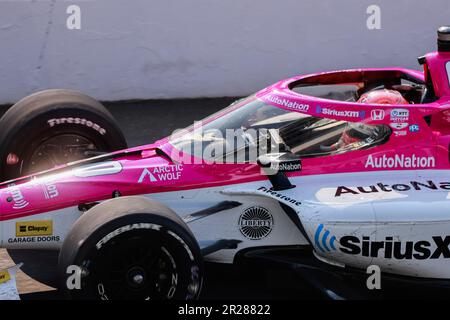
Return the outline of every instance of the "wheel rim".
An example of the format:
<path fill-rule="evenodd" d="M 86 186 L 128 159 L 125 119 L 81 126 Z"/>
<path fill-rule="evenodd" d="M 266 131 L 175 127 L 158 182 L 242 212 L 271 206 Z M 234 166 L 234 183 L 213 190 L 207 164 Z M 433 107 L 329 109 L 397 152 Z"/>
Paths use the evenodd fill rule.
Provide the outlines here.
<path fill-rule="evenodd" d="M 50 138 L 42 142 L 36 147 L 31 149 L 28 154 L 25 154 L 20 170 L 22 175 L 29 174 L 46 170 L 71 162 L 87 158 L 89 153 L 94 153 L 99 150 L 92 140 L 77 134 L 62 134 Z"/>
<path fill-rule="evenodd" d="M 101 299 L 130 299 L 143 300 L 148 299 L 155 300 L 172 298 L 177 290 L 178 274 L 177 265 L 173 255 L 161 241 L 154 236 L 150 237 L 146 237 L 138 237 L 121 241 L 114 242 L 106 248 L 105 252 L 101 255 L 93 257 L 87 261 L 82 264 L 91 266 L 90 271 L 96 280 L 95 290 Z"/>

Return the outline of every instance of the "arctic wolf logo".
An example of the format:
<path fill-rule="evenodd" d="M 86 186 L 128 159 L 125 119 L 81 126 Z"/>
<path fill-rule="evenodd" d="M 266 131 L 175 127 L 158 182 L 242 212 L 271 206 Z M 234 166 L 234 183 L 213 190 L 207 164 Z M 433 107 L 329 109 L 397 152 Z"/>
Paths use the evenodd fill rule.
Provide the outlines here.
<path fill-rule="evenodd" d="M 149 182 L 164 181 L 168 181 L 179 180 L 181 176 L 183 169 L 183 165 L 179 164 L 180 165 L 172 165 L 159 167 L 149 168 L 145 168 L 142 172 L 138 180 L 138 183 L 142 183 L 147 181 Z"/>

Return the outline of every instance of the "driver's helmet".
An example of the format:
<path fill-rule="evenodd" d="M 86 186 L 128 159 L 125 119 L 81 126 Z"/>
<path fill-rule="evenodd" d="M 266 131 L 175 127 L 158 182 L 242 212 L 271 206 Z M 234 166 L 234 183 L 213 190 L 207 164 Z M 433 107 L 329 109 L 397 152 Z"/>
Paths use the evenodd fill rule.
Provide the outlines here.
<path fill-rule="evenodd" d="M 383 126 L 368 125 L 361 123 L 348 122 L 346 127 L 341 136 L 338 142 L 333 145 L 331 149 L 340 150 L 354 147 L 356 149 L 372 142 L 377 141 L 385 135 L 387 129 Z M 379 90 L 374 90 L 361 95 L 357 102 L 359 103 L 374 104 L 408 104 L 408 101 L 404 98 L 400 92 L 394 90 L 384 89 Z"/>
<path fill-rule="evenodd" d="M 365 93 L 358 99 L 357 103 L 374 104 L 410 104 L 402 95 L 399 91 L 386 89 L 380 89 L 378 90 L 373 90 Z"/>

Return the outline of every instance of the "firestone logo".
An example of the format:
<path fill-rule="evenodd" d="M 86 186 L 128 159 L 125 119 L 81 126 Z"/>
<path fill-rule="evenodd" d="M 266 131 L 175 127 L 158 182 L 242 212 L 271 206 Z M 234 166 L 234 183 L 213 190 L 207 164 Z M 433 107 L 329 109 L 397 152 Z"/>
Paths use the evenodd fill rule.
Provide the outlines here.
<path fill-rule="evenodd" d="M 104 135 L 108 132 L 103 128 L 99 125 L 94 122 L 87 119 L 82 118 L 78 118 L 68 117 L 68 118 L 49 119 L 47 122 L 50 127 L 54 127 L 56 125 L 71 124 L 75 124 L 85 126 L 93 129 L 98 132 L 102 135 Z"/>
<path fill-rule="evenodd" d="M 425 157 L 419 157 L 414 154 L 410 156 L 406 156 L 402 154 L 403 155 L 396 155 L 393 157 L 389 157 L 385 155 L 377 157 L 370 155 L 369 156 L 365 164 L 365 168 L 430 168 L 435 167 L 435 159 L 433 156 Z"/>

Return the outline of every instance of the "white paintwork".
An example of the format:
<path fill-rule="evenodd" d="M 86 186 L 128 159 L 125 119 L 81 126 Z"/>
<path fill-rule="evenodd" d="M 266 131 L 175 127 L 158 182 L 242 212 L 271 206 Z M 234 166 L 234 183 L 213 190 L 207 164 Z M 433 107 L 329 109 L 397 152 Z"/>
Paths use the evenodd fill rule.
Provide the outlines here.
<path fill-rule="evenodd" d="M 347 265 L 359 268 L 364 268 L 375 263 L 385 272 L 413 276 L 433 278 L 450 278 L 450 251 L 445 250 L 433 259 L 430 258 L 437 248 L 434 237 L 450 239 L 450 178 L 447 170 L 399 170 L 380 172 L 362 172 L 357 174 L 328 174 L 313 176 L 302 176 L 290 179 L 296 187 L 275 193 L 265 191 L 271 187 L 268 181 L 256 182 L 195 190 L 150 194 L 146 196 L 166 204 L 183 218 L 190 214 L 213 206 L 222 201 L 238 201 L 243 205 L 187 223 L 199 242 L 206 243 L 221 239 L 236 239 L 242 241 L 236 249 L 221 250 L 206 257 L 207 260 L 231 264 L 236 253 L 245 248 L 267 246 L 309 245 L 311 241 L 315 254 L 322 260 L 337 265 Z M 71 226 L 81 213 L 74 207 L 35 216 L 7 221 L 2 223 L 3 230 L 1 234 L 2 245 L 8 248 L 58 248 Z M 61 242 L 49 244 L 12 246 L 7 244 L 6 239 L 14 236 L 16 220 L 46 220 L 54 220 L 54 233 L 61 236 Z M 274 223 L 273 229 L 266 237 L 259 240 L 249 240 L 239 231 L 238 220 L 245 209 L 255 205 L 263 207 L 273 215 Z M 423 259 L 413 258 L 403 259 L 385 256 L 384 248 L 386 237 L 392 237 L 392 242 L 399 242 L 400 250 L 405 250 L 408 242 L 413 242 L 414 253 L 420 253 L 416 248 L 416 243 L 427 241 L 428 258 Z M 353 254 L 343 251 L 341 239 L 349 236 L 355 237 L 360 248 L 364 236 L 369 243 L 384 241 L 383 248 L 377 250 L 375 255 Z M 284 203 L 296 211 L 308 236 L 307 240 L 282 209 L 278 202 Z M 317 233 L 320 241 L 326 230 L 329 231 L 328 244 L 331 237 L 336 236 L 336 250 L 322 250 L 323 243 L 315 239 Z M 359 193 L 343 193 L 339 195 L 336 191 L 341 185 Z M 364 193 L 360 190 L 369 190 L 381 182 L 385 187 L 376 187 L 376 192 Z M 406 191 L 394 191 L 400 184 L 410 188 Z M 316 232 L 320 224 L 324 227 L 321 233 Z"/>
<path fill-rule="evenodd" d="M 278 199 L 296 210 L 309 237 L 314 246 L 315 254 L 324 261 L 334 264 L 351 266 L 364 269 L 372 264 L 378 265 L 383 272 L 431 278 L 450 278 L 450 258 L 441 254 L 435 259 L 408 259 L 386 258 L 384 249 L 380 249 L 376 257 L 344 253 L 340 249 L 339 239 L 345 236 L 366 237 L 371 241 L 383 241 L 389 236 L 395 241 L 401 242 L 401 250 L 405 250 L 406 242 L 426 241 L 430 243 L 428 247 L 432 256 L 437 246 L 433 240 L 434 236 L 445 238 L 450 235 L 450 203 L 448 199 L 450 190 L 439 188 L 434 190 L 421 186 L 420 191 L 413 188 L 407 191 L 398 192 L 394 191 L 385 192 L 380 189 L 374 193 L 344 194 L 336 198 L 337 187 L 345 186 L 357 191 L 357 186 L 366 187 L 382 183 L 391 186 L 397 184 L 408 184 L 412 181 L 428 184 L 432 180 L 438 187 L 441 182 L 446 182 L 448 188 L 450 180 L 447 171 L 433 170 L 416 171 L 368 172 L 355 174 L 336 174 L 300 177 L 292 179 L 292 183 L 298 187 L 278 192 L 281 195 L 302 200 L 301 206 L 293 205 L 288 201 Z M 335 246 L 339 249 L 322 252 L 315 242 L 315 234 L 320 224 L 324 225 L 324 229 L 330 231 L 329 237 L 334 236 L 338 239 Z M 251 189 L 244 186 L 234 186 L 223 190 L 228 195 L 244 194 L 275 198 L 274 196 L 256 189 Z"/>
<path fill-rule="evenodd" d="M 147 195 L 151 198 L 161 202 L 168 206 L 182 217 L 197 211 L 211 207 L 222 201 L 236 201 L 242 203 L 241 206 L 228 210 L 222 211 L 205 218 L 196 220 L 187 224 L 194 234 L 199 242 L 208 241 L 213 241 L 223 239 L 234 239 L 242 241 L 236 250 L 222 250 L 207 256 L 208 261 L 227 263 L 232 263 L 235 254 L 239 251 L 246 248 L 258 246 L 306 245 L 308 244 L 307 240 L 303 237 L 301 233 L 285 213 L 278 203 L 269 198 L 263 198 L 258 196 L 243 194 L 230 195 L 220 192 L 228 187 L 217 187 L 201 189 L 196 192 L 190 191 L 186 193 L 192 197 L 187 199 L 184 196 L 185 192 L 173 192 Z M 240 216 L 246 209 L 255 205 L 263 207 L 273 215 L 274 223 L 273 229 L 267 237 L 259 240 L 251 240 L 242 235 L 239 229 L 238 222 Z M 257 182 L 255 183 L 248 183 L 235 186 L 246 190 L 254 190 L 263 185 L 270 187 L 270 184 L 266 183 Z"/>
<path fill-rule="evenodd" d="M 279 80 L 296 74 L 344 68 L 398 66 L 418 68 L 416 57 L 436 48 L 436 27 L 449 23 L 450 7 L 447 0 L 436 0 L 431 3 L 420 0 L 337 1 L 255 0 L 224 1 L 220 0 L 134 0 L 128 3 L 121 0 L 69 1 L 23 1 L 0 1 L 0 74 L 2 78 L 0 89 L 0 103 L 11 103 L 37 90 L 57 87 L 76 89 L 103 100 L 191 97 L 237 96 L 246 95 Z M 70 30 L 66 27 L 67 7 L 74 4 L 81 8 L 81 30 Z M 375 4 L 380 7 L 381 19 L 380 30 L 367 29 L 368 7 Z"/>
<path fill-rule="evenodd" d="M 3 221 L 0 224 L 3 228 L 0 234 L 0 247 L 8 249 L 59 249 L 61 246 L 66 236 L 75 222 L 82 214 L 78 209 L 78 207 L 69 207 L 64 209 L 52 211 L 44 213 L 26 217 Z M 45 220 L 49 220 L 53 221 L 53 237 L 59 237 L 59 241 L 29 242 L 31 243 L 8 243 L 8 239 L 16 238 L 16 222 L 31 221 L 43 221 Z M 33 238 L 31 237 L 21 237 L 24 238 Z"/>

